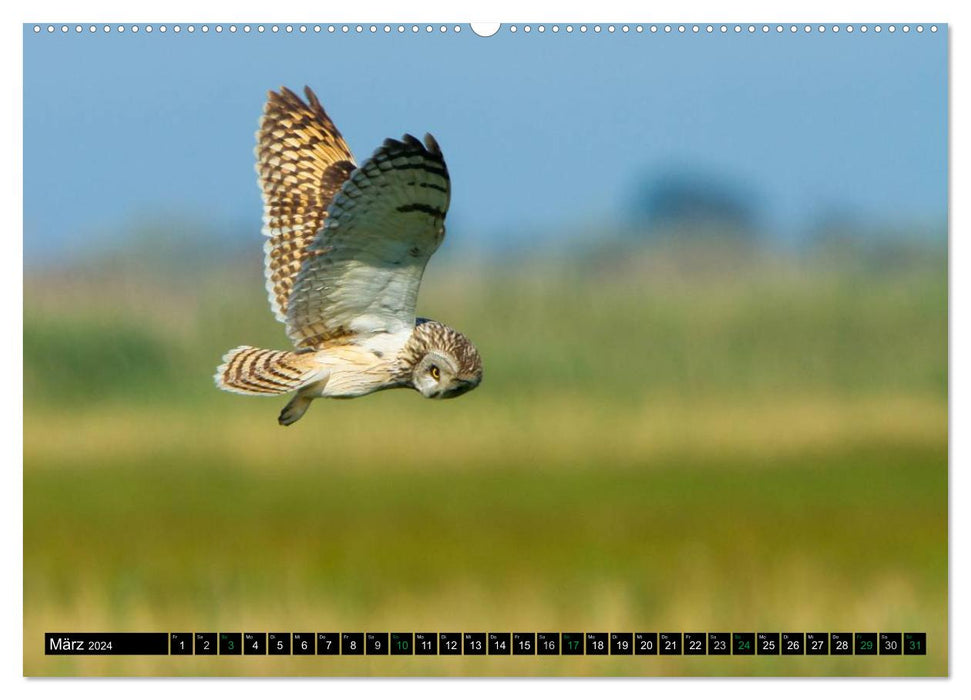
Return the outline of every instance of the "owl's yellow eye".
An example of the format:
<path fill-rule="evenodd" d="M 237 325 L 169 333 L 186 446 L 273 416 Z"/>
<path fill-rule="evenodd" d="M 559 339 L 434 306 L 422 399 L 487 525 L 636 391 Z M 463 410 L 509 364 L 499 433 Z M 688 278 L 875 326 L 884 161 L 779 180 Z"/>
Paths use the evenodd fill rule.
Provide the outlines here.
<path fill-rule="evenodd" d="M 440 379 L 440 371 L 437 365 L 432 365 L 430 368 L 430 373 L 432 377 L 436 381 Z"/>

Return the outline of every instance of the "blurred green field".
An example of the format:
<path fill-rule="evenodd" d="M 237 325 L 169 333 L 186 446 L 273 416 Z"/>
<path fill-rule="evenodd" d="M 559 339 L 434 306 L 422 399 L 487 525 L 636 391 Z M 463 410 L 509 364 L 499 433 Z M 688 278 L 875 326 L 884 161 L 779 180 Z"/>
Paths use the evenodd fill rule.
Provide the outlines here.
<path fill-rule="evenodd" d="M 651 250 L 500 268 L 433 260 L 418 310 L 462 330 L 476 342 L 486 363 L 483 386 L 457 401 L 427 402 L 411 391 L 387 392 L 355 401 L 316 402 L 304 419 L 286 430 L 275 423 L 284 399 L 245 398 L 215 391 L 210 377 L 224 350 L 242 343 L 283 348 L 286 338 L 266 307 L 258 260 L 177 274 L 168 266 L 106 260 L 62 270 L 24 273 L 24 673 L 30 675 L 947 675 L 947 252 L 933 249 L 898 258 L 743 255 L 737 251 Z M 927 657 L 189 658 L 62 658 L 42 655 L 44 631 L 926 631 Z"/>

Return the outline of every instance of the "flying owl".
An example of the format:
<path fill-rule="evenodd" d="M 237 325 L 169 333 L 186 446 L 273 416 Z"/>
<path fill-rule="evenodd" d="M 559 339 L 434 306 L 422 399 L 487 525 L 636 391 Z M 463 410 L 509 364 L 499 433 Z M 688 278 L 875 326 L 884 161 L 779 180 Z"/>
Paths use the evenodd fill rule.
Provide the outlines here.
<path fill-rule="evenodd" d="M 270 306 L 297 349 L 283 352 L 241 345 L 227 353 L 213 378 L 220 389 L 246 395 L 273 395 L 297 392 L 279 415 L 279 424 L 288 426 L 301 418 L 315 397 L 352 398 L 391 388 L 413 388 L 428 398 L 455 398 L 478 386 L 482 377 L 482 360 L 476 348 L 464 335 L 439 322 L 415 317 L 417 296 L 426 263 L 445 237 L 444 222 L 450 198 L 450 178 L 438 143 L 427 133 L 423 143 L 407 133 L 399 140 L 388 139 L 359 167 L 344 140 L 310 88 L 305 88 L 306 102 L 285 87 L 278 93 L 270 91 L 257 134 L 256 167 L 264 204 L 265 274 Z"/>

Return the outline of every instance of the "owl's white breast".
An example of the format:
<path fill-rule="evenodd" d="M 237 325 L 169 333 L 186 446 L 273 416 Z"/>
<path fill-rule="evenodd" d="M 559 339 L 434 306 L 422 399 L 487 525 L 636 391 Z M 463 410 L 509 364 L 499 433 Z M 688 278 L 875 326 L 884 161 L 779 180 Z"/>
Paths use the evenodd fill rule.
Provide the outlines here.
<path fill-rule="evenodd" d="M 322 387 L 319 395 L 323 397 L 347 397 L 364 395 L 388 387 L 392 382 L 392 369 L 396 359 L 411 335 L 411 331 L 402 331 L 397 333 L 380 333 L 360 338 L 352 343 L 320 348 L 315 357 L 329 377 Z"/>

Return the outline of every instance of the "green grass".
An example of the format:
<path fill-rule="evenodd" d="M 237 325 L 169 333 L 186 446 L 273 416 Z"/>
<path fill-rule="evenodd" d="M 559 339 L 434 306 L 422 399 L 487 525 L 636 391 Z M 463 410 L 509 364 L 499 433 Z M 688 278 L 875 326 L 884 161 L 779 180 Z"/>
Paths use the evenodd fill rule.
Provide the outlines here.
<path fill-rule="evenodd" d="M 586 278 L 569 263 L 555 269 L 465 270 L 454 279 L 429 273 L 420 311 L 467 332 L 485 356 L 485 383 L 473 393 L 453 402 L 427 402 L 411 392 L 388 392 L 352 402 L 317 402 L 302 421 L 286 430 L 274 423 L 283 400 L 244 398 L 216 392 L 209 379 L 222 351 L 241 343 L 286 347 L 260 293 L 258 270 L 215 272 L 208 285 L 164 284 L 168 273 L 76 276 L 67 282 L 28 277 L 25 308 L 24 667 L 27 675 L 208 674 L 745 675 L 943 675 L 947 668 L 947 270 L 941 257 L 885 273 L 780 260 L 701 274 L 633 257 Z M 41 654 L 42 632 L 67 630 L 326 631 L 927 631 L 927 657 L 729 658 L 384 659 L 56 658 Z"/>
<path fill-rule="evenodd" d="M 931 655 L 921 660 L 777 662 L 772 668 L 809 673 L 944 673 L 946 654 L 946 454 L 941 450 L 873 450 L 831 454 L 820 460 L 783 460 L 767 469 L 727 458 L 719 464 L 672 460 L 646 464 L 586 464 L 564 471 L 523 463 L 455 473 L 389 470 L 380 476 L 334 468 L 275 473 L 270 463 L 260 472 L 204 462 L 98 466 L 74 464 L 28 476 L 25 482 L 26 561 L 25 600 L 29 639 L 46 626 L 92 629 L 268 629 L 595 630 L 892 630 L 927 631 Z M 616 663 L 613 672 L 760 673 L 771 667 L 714 660 L 702 665 L 666 658 L 651 665 Z M 292 663 L 273 661 L 211 667 L 221 672 L 284 673 Z M 52 668 L 28 639 L 28 673 Z M 427 661 L 395 666 L 399 672 L 432 672 L 441 667 Z M 536 671 L 551 673 L 578 668 L 560 661 L 537 664 Z"/>

